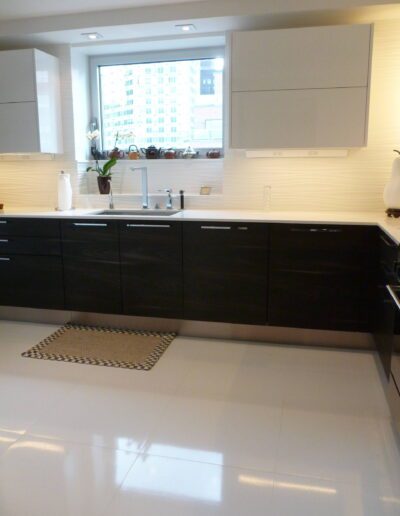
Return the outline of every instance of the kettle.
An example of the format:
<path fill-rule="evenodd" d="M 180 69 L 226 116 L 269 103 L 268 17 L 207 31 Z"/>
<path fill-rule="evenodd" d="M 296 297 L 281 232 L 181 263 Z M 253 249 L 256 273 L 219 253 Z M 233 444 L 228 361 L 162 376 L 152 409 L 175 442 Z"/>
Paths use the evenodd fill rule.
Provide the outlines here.
<path fill-rule="evenodd" d="M 171 148 L 167 149 L 163 152 L 164 159 L 174 159 L 177 157 L 177 153 L 175 149 Z"/>
<path fill-rule="evenodd" d="M 207 158 L 212 159 L 217 159 L 221 157 L 221 151 L 217 149 L 212 149 L 206 153 Z"/>
<path fill-rule="evenodd" d="M 140 152 L 137 146 L 133 144 L 129 146 L 128 153 L 128 158 L 131 160 L 135 160 L 139 159 L 140 155 Z"/>
<path fill-rule="evenodd" d="M 157 149 L 154 145 L 152 145 L 146 148 L 141 148 L 141 152 L 145 155 L 146 159 L 156 159 L 160 158 L 162 153 L 162 149 L 160 148 Z"/>
<path fill-rule="evenodd" d="M 182 153 L 182 157 L 185 159 L 191 159 L 196 157 L 198 153 L 189 145 Z"/>

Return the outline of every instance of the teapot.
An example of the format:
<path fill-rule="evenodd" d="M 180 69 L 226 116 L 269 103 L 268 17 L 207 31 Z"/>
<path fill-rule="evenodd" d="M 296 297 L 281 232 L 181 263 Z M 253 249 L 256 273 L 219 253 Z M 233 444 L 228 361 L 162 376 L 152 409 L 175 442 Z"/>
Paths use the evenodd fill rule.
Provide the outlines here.
<path fill-rule="evenodd" d="M 185 159 L 191 159 L 197 156 L 198 153 L 189 145 L 182 153 L 182 157 Z"/>
<path fill-rule="evenodd" d="M 140 158 L 140 152 L 137 146 L 133 144 L 129 146 L 128 153 L 128 158 L 131 160 L 136 160 Z"/>
<path fill-rule="evenodd" d="M 221 157 L 221 151 L 217 149 L 212 149 L 206 153 L 207 158 L 212 159 L 217 159 Z"/>
<path fill-rule="evenodd" d="M 174 159 L 177 157 L 177 153 L 175 149 L 171 148 L 170 148 L 163 151 L 163 155 L 165 159 Z"/>
<path fill-rule="evenodd" d="M 157 149 L 154 145 L 152 145 L 146 148 L 142 148 L 140 149 L 143 154 L 145 155 L 146 159 L 156 159 L 160 158 L 162 153 L 162 149 L 160 148 Z"/>
<path fill-rule="evenodd" d="M 123 158 L 125 154 L 123 150 L 118 149 L 118 147 L 116 147 L 107 153 L 109 158 L 121 159 Z"/>

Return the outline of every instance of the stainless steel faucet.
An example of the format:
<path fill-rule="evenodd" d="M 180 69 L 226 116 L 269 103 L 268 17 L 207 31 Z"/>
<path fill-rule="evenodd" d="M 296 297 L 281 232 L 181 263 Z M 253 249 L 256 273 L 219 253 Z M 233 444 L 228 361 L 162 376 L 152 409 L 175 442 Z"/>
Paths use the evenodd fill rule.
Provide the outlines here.
<path fill-rule="evenodd" d="M 170 188 L 166 189 L 161 189 L 157 191 L 159 192 L 163 192 L 167 194 L 167 198 L 166 209 L 170 210 L 173 209 L 173 201 L 172 194 L 173 190 Z"/>
<path fill-rule="evenodd" d="M 167 200 L 166 209 L 173 209 L 173 208 L 172 189 L 165 189 L 165 194 L 166 192 L 168 197 Z"/>
<path fill-rule="evenodd" d="M 112 186 L 111 182 L 110 180 L 110 184 L 109 201 L 109 209 L 112 210 L 113 210 L 115 206 L 114 207 L 114 202 Z"/>
<path fill-rule="evenodd" d="M 142 208 L 147 210 L 148 206 L 148 181 L 147 168 L 148 167 L 144 166 L 142 167 L 132 167 L 130 168 L 132 171 L 141 170 L 141 176 L 142 196 Z"/>

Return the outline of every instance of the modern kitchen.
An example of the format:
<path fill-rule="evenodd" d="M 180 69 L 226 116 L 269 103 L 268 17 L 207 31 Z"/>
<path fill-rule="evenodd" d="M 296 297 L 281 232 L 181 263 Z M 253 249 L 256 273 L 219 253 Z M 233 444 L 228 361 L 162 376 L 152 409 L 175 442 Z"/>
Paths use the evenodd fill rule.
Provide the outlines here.
<path fill-rule="evenodd" d="M 0 7 L 0 516 L 101 516 L 154 515 L 370 516 L 400 515 L 400 3 L 381 0 L 213 0 L 68 0 L 62 4 L 18 0 Z"/>

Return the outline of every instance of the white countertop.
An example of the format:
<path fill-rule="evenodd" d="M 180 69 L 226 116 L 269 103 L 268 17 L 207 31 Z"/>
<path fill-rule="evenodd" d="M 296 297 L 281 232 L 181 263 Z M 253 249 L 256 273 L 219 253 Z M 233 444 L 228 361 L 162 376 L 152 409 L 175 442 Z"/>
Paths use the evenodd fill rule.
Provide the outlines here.
<path fill-rule="evenodd" d="M 107 215 L 97 215 L 102 210 L 86 209 L 77 209 L 69 211 L 44 211 L 28 209 L 8 209 L 0 212 L 0 217 L 64 218 L 88 218 L 122 220 L 130 218 L 144 220 L 172 220 L 195 221 L 204 220 L 211 221 L 232 222 L 236 221 L 261 222 L 300 223 L 377 225 L 391 237 L 400 246 L 400 219 L 388 218 L 383 212 L 318 212 L 290 211 L 284 212 L 244 210 L 184 210 L 171 216 Z"/>

